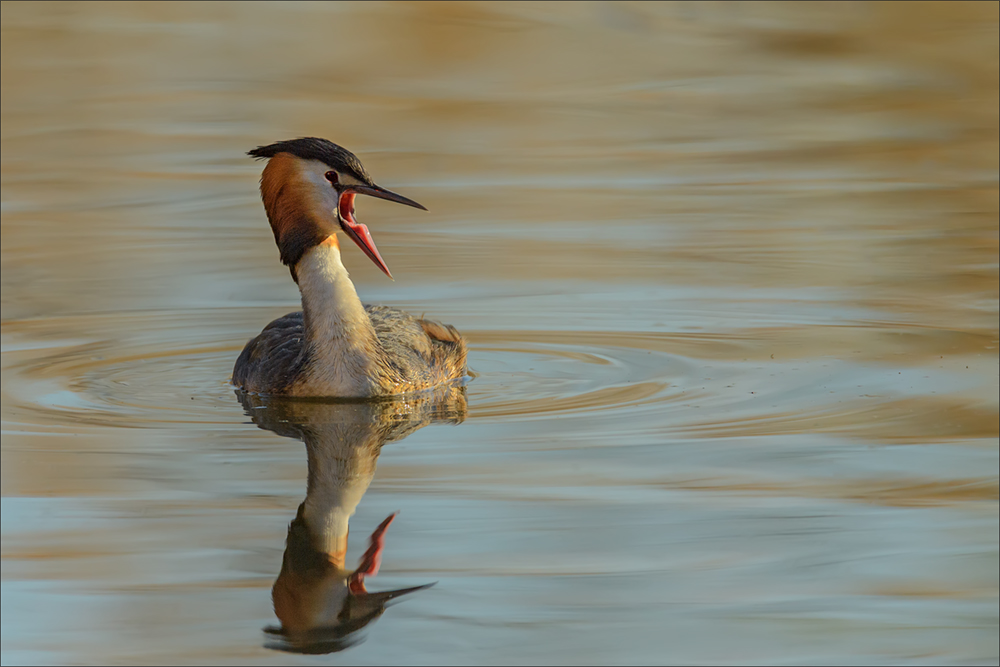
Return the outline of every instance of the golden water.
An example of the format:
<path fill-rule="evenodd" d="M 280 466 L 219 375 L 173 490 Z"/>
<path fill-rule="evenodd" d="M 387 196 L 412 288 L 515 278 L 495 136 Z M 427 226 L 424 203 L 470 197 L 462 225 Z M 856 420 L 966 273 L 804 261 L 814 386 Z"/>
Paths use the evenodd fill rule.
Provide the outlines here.
<path fill-rule="evenodd" d="M 256 145 L 307 134 L 326 137 L 356 152 L 380 184 L 426 204 L 429 214 L 371 199 L 357 204 L 397 282 L 345 245 L 345 260 L 363 299 L 407 308 L 456 325 L 471 343 L 467 414 L 461 425 L 431 424 L 383 447 L 376 473 L 355 514 L 348 563 L 357 562 L 367 533 L 396 509 L 375 591 L 438 582 L 391 607 L 342 658 L 361 663 L 997 662 L 998 643 L 998 4 L 883 4 L 51 4 L 2 4 L 2 662 L 277 663 L 300 659 L 270 650 L 263 628 L 276 623 L 269 594 L 282 562 L 286 529 L 306 493 L 306 452 L 302 444 L 255 426 L 227 383 L 244 342 L 270 320 L 297 307 L 297 292 L 278 256 L 255 189 L 261 166 L 243 155 Z"/>

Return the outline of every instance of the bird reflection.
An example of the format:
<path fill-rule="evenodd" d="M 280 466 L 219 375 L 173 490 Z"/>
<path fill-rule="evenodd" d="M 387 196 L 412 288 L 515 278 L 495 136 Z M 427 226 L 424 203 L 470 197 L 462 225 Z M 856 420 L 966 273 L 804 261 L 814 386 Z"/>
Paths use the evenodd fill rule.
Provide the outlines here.
<path fill-rule="evenodd" d="M 318 654 L 340 651 L 362 640 L 360 630 L 381 616 L 390 600 L 434 585 L 428 584 L 396 590 L 368 592 L 364 578 L 374 576 L 379 569 L 387 530 L 396 515 L 389 515 L 372 533 L 369 545 L 356 570 L 347 569 L 348 523 L 374 476 L 377 459 L 384 443 L 400 440 L 432 422 L 461 423 L 467 413 L 464 386 L 446 386 L 421 395 L 370 402 L 323 402 L 268 398 L 236 392 L 247 413 L 260 428 L 305 441 L 308 459 L 308 480 L 306 497 L 289 526 L 281 569 L 272 589 L 273 605 L 281 626 L 266 629 L 271 638 L 266 646 L 292 652 Z"/>

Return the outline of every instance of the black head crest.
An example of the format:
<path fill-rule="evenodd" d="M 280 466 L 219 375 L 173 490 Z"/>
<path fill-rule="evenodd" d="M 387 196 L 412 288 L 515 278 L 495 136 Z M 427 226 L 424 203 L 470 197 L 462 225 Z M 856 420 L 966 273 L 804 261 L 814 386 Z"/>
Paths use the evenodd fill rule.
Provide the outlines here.
<path fill-rule="evenodd" d="M 250 156 L 261 159 L 274 157 L 278 153 L 286 152 L 303 159 L 318 160 L 338 171 L 352 175 L 360 181 L 371 186 L 375 185 L 373 180 L 357 157 L 346 149 L 325 139 L 312 137 L 305 137 L 275 143 L 264 146 L 260 146 L 248 152 Z"/>

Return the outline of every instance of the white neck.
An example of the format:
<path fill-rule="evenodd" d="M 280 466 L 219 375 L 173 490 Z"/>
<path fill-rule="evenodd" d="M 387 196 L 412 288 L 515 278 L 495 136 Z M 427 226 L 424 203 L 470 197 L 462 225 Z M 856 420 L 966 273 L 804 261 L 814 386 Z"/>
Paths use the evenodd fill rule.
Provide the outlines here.
<path fill-rule="evenodd" d="M 295 267 L 304 311 L 306 343 L 310 357 L 306 383 L 302 386 L 301 395 L 332 395 L 350 397 L 363 397 L 371 394 L 371 379 L 375 356 L 379 344 L 370 320 L 342 263 L 339 248 L 334 236 L 327 241 L 308 250 Z"/>

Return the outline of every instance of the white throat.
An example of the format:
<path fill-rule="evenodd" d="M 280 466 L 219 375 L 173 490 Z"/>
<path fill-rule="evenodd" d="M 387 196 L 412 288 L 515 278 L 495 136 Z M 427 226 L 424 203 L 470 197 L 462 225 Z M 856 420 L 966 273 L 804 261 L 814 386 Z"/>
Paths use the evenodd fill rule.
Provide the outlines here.
<path fill-rule="evenodd" d="M 339 248 L 335 238 L 309 249 L 295 267 L 304 311 L 307 347 L 310 355 L 306 381 L 300 389 L 300 395 L 332 395 L 350 397 L 364 397 L 372 394 L 372 379 L 379 344 L 370 320 L 342 263 Z"/>

